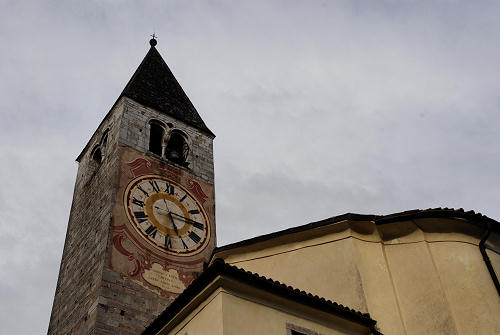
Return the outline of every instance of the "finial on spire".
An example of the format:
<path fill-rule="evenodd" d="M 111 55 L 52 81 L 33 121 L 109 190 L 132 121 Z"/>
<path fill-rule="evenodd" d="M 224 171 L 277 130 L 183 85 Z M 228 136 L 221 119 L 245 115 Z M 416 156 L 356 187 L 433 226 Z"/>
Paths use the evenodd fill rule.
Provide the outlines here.
<path fill-rule="evenodd" d="M 149 43 L 151 46 L 152 47 L 156 46 L 157 44 L 156 36 L 154 32 L 152 35 L 149 35 L 153 38 L 149 41 Z"/>

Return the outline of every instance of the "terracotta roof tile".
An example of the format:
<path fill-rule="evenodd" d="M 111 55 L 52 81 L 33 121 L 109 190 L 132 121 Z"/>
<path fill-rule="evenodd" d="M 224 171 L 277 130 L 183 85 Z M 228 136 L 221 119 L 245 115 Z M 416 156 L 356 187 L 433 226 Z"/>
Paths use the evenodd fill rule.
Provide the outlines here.
<path fill-rule="evenodd" d="M 381 334 L 375 329 L 376 321 L 372 319 L 368 313 L 363 313 L 318 296 L 271 279 L 226 263 L 221 259 L 216 259 L 184 292 L 180 294 L 176 300 L 146 328 L 142 335 L 150 335 L 155 334 L 160 330 L 198 294 L 218 276 L 221 275 L 232 278 L 255 287 L 305 305 L 331 313 L 343 318 L 370 328 L 374 334 Z"/>

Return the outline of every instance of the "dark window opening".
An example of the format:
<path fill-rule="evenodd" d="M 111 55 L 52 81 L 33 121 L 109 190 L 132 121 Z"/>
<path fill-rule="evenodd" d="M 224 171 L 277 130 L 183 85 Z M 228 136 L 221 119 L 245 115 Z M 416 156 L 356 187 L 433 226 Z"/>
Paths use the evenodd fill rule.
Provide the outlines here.
<path fill-rule="evenodd" d="M 104 146 L 106 146 L 108 138 L 109 129 L 107 129 L 104 134 L 101 140 L 101 144 Z"/>
<path fill-rule="evenodd" d="M 162 143 L 164 132 L 164 131 L 163 127 L 158 124 L 154 123 L 151 123 L 150 133 L 149 150 L 151 152 L 160 156 L 162 155 Z"/>
<path fill-rule="evenodd" d="M 286 323 L 286 334 L 289 335 L 323 335 L 315 331 L 289 323 Z"/>
<path fill-rule="evenodd" d="M 173 132 L 168 142 L 165 153 L 166 158 L 176 163 L 181 164 L 187 166 L 186 160 L 189 152 L 189 147 L 185 140 L 183 136 L 178 133 Z"/>
<path fill-rule="evenodd" d="M 100 164 L 102 161 L 102 153 L 100 148 L 98 146 L 94 151 L 92 155 L 92 160 L 98 164 Z"/>

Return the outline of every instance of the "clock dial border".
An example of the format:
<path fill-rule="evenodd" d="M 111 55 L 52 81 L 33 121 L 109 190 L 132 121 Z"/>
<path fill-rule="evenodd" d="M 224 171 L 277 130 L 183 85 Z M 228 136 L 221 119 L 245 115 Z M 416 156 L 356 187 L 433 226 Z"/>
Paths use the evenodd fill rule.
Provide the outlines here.
<path fill-rule="evenodd" d="M 134 230 L 147 244 L 164 253 L 175 256 L 184 256 L 182 257 L 192 256 L 201 253 L 209 245 L 209 241 L 211 237 L 211 228 L 210 221 L 205 209 L 198 199 L 180 183 L 161 175 L 149 174 L 137 177 L 130 181 L 125 189 L 123 202 L 129 223 L 133 226 Z M 148 222 L 166 236 L 168 232 L 178 234 L 173 230 L 158 224 L 157 219 L 153 214 L 153 221 L 152 225 L 149 219 L 139 222 L 134 214 L 133 203 L 133 191 L 137 190 L 138 186 L 153 180 L 158 180 L 167 185 L 172 185 L 176 188 L 180 189 L 184 194 L 191 199 L 193 203 L 204 226 L 204 234 L 200 241 L 194 244 L 193 248 L 174 250 L 165 246 L 161 246 L 157 241 L 153 241 L 149 235 L 141 225 L 142 222 Z M 178 206 L 182 202 L 175 197 L 175 193 L 171 194 L 164 192 L 157 192 L 145 198 L 143 209 L 144 212 L 146 205 L 152 213 L 152 204 L 155 200 L 167 199 L 172 203 L 176 204 L 177 208 L 181 211 L 183 217 L 190 218 L 188 211 L 183 205 Z M 190 236 L 187 232 L 194 230 L 189 228 L 189 224 L 185 222 L 179 232 L 185 235 L 181 236 L 187 238 Z M 181 237 L 182 245 L 186 245 L 184 241 Z"/>

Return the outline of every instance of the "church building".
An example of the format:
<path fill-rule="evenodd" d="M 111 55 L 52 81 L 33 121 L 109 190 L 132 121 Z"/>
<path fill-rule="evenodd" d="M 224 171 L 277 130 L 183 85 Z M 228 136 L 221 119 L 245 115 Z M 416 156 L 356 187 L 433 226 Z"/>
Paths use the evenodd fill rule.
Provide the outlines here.
<path fill-rule="evenodd" d="M 113 334 L 136 335 L 255 335 L 414 334 L 500 334 L 500 223 L 473 211 L 442 208 L 409 211 L 387 215 L 346 214 L 222 246 L 216 246 L 213 140 L 215 136 L 206 125 L 156 48 L 157 41 L 153 37 L 147 54 L 120 95 L 77 158 L 79 165 L 64 248 L 48 331 L 48 335 L 98 335 Z"/>

